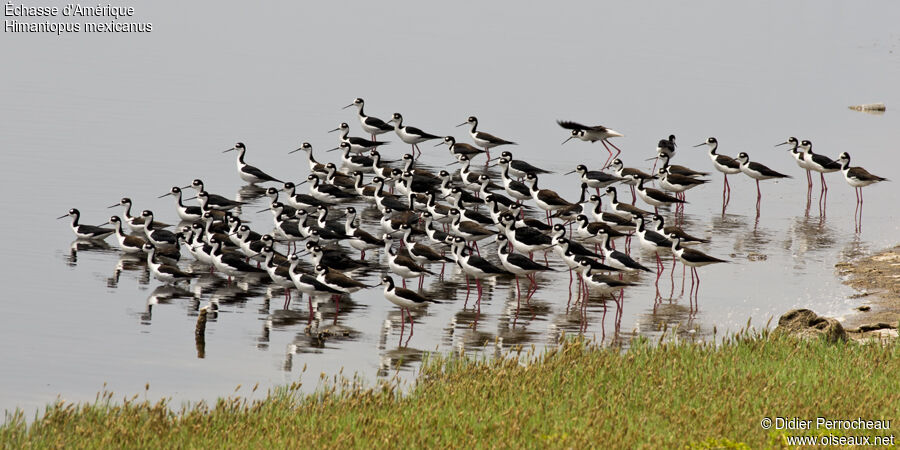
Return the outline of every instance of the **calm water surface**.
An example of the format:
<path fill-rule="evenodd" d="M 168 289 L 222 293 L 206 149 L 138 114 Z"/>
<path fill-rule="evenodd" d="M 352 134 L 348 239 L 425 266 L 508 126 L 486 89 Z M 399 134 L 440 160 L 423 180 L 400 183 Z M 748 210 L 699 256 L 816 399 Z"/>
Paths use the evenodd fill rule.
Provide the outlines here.
<path fill-rule="evenodd" d="M 737 6 L 711 2 L 630 4 L 611 8 L 586 2 L 567 5 L 457 4 L 423 10 L 419 3 L 248 7 L 238 2 L 217 4 L 214 9 L 172 2 L 134 5 L 141 19 L 155 24 L 148 35 L 2 35 L 7 69 L 0 76 L 0 142 L 4 148 L 2 300 L 0 306 L 0 409 L 22 407 L 31 413 L 57 397 L 89 401 L 104 386 L 126 396 L 149 388 L 149 398 L 172 397 L 176 402 L 206 400 L 257 384 L 264 388 L 298 380 L 314 390 L 320 374 L 355 373 L 370 381 L 396 374 L 412 378 L 424 351 L 495 352 L 497 345 L 556 345 L 562 334 L 582 332 L 608 343 L 627 343 L 636 333 L 655 336 L 664 325 L 702 336 L 739 329 L 750 319 L 757 326 L 793 307 L 806 306 L 822 314 L 844 316 L 859 304 L 835 274 L 833 264 L 897 243 L 897 183 L 867 187 L 862 232 L 854 233 L 854 194 L 837 173 L 828 176 L 830 190 L 825 211 L 818 208 L 818 182 L 808 211 L 803 174 L 779 144 L 791 135 L 813 140 L 816 151 L 834 157 L 844 150 L 873 172 L 897 180 L 899 125 L 893 105 L 900 105 L 900 36 L 894 19 L 900 15 L 897 2 L 853 4 L 838 2 L 764 2 Z M 312 142 L 320 160 L 332 160 L 337 136 L 325 133 L 345 120 L 361 136 L 353 111 L 340 109 L 358 95 L 367 98 L 367 113 L 384 118 L 398 110 L 411 125 L 468 142 L 464 129 L 452 127 L 474 113 L 485 130 L 516 141 L 515 155 L 554 172 L 539 181 L 572 201 L 578 197 L 578 181 L 561 175 L 582 162 L 595 169 L 608 155 L 599 144 L 568 142 L 556 118 L 603 124 L 627 134 L 616 140 L 626 164 L 648 170 L 657 140 L 674 132 L 680 145 L 675 163 L 713 171 L 705 151 L 690 146 L 716 135 L 722 153 L 733 156 L 742 151 L 795 179 L 763 183 L 763 206 L 757 217 L 753 182 L 741 175 L 732 177 L 733 195 L 723 215 L 719 172 L 709 185 L 690 191 L 684 219 L 688 231 L 713 240 L 700 249 L 734 263 L 704 268 L 696 308 L 689 306 L 690 276 L 682 288 L 682 269 L 639 278 L 640 285 L 625 292 L 622 314 L 596 300 L 578 309 L 565 271 L 539 277 L 540 287 L 529 303 L 518 303 L 514 283 L 504 279 L 487 285 L 479 315 L 458 271 L 446 266 L 444 280 L 429 276 L 424 291 L 445 302 L 415 316 L 415 334 L 400 347 L 399 311 L 374 288 L 343 299 L 339 310 L 323 299 L 309 319 L 305 302 L 295 302 L 286 313 L 278 288 L 205 276 L 183 291 L 151 279 L 144 263 L 121 254 L 114 246 L 87 247 L 73 242 L 66 222 L 52 220 L 74 206 L 82 210 L 84 223 L 97 224 L 122 211 L 105 209 L 124 195 L 170 224 L 177 220 L 171 199 L 156 197 L 200 177 L 212 193 L 248 198 L 234 169 L 234 154 L 221 154 L 239 140 L 248 143 L 248 161 L 284 179 L 303 180 L 309 171 L 301 154 L 287 155 L 303 141 Z M 201 358 L 193 336 L 198 307 L 214 299 L 222 307 L 209 325 Z M 243 210 L 255 231 L 271 229 L 270 215 L 255 213 L 265 204 L 257 198 Z M 422 164 L 438 168 L 451 162 L 445 150 L 423 145 Z M 847 110 L 848 104 L 885 101 L 888 113 L 877 116 Z M 395 160 L 410 149 L 388 134 L 384 155 Z M 364 273 L 361 280 L 375 284 L 378 273 Z M 635 242 L 633 254 L 652 266 Z M 363 225 L 373 231 L 372 214 Z"/>

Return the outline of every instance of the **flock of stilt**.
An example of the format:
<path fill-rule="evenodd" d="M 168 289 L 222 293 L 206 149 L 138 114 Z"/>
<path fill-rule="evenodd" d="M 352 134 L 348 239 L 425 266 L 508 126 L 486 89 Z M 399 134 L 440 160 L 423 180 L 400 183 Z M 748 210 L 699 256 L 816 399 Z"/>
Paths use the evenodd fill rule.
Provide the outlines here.
<path fill-rule="evenodd" d="M 710 242 L 667 224 L 658 207 L 673 207 L 676 220 L 683 211 L 685 191 L 707 183 L 707 173 L 670 163 L 676 151 L 675 135 L 659 141 L 652 172 L 626 167 L 618 157 L 622 151 L 608 140 L 623 135 L 608 128 L 561 121 L 557 124 L 570 131 L 569 139 L 601 143 L 610 155 L 597 171 L 580 164 L 567 174 L 577 174 L 581 189 L 580 201 L 567 201 L 555 191 L 538 187 L 539 176 L 549 172 L 516 158 L 508 150 L 491 159 L 490 149 L 515 143 L 478 130 L 479 120 L 473 116 L 457 126 L 468 126 L 474 146 L 405 125 L 399 112 L 386 122 L 365 114 L 363 99 L 358 98 L 346 108 L 356 106 L 361 127 L 372 138 L 353 137 L 346 122 L 333 131 L 340 133 L 340 162 L 323 164 L 316 160 L 309 142 L 292 152 L 305 151 L 311 172 L 299 183 L 285 182 L 245 162 L 247 147 L 239 142 L 225 152 L 236 152 L 239 177 L 254 186 L 273 182 L 277 187 L 260 188 L 268 198 L 274 226 L 266 235 L 250 229 L 238 212 L 245 203 L 207 192 L 199 179 L 184 187 L 173 187 L 163 196 L 173 196 L 181 223 L 173 233 L 148 210 L 132 217 L 129 197 L 109 207 L 124 207 L 123 217 L 111 216 L 107 228 L 79 224 L 80 212 L 74 208 L 60 218 L 71 217 L 72 228 L 79 239 L 102 240 L 114 233 L 123 253 L 145 253 L 151 273 L 165 283 L 187 282 L 196 275 L 177 266 L 182 250 L 228 277 L 267 277 L 285 290 L 287 309 L 293 288 L 311 297 L 328 294 L 336 298 L 370 287 L 352 277 L 359 268 L 374 268 L 380 271 L 385 298 L 401 308 L 413 323 L 408 311 L 438 301 L 421 294 L 424 277 L 435 274 L 432 264 L 455 264 L 466 277 L 468 295 L 470 277 L 475 279 L 480 307 L 483 278 L 515 277 L 519 293 L 519 276 L 529 279 L 528 298 L 537 290 L 536 273 L 552 270 L 547 255 L 554 252 L 583 282 L 585 301 L 589 293 L 621 301 L 623 289 L 635 284 L 637 272 L 652 272 L 629 255 L 630 237 L 637 235 L 642 247 L 656 255 L 657 281 L 662 271 L 661 255 L 669 255 L 691 268 L 691 278 L 699 283 L 698 267 L 725 261 L 689 247 L 693 244 Z M 857 192 L 857 209 L 862 203 L 861 187 L 884 180 L 859 167 L 851 167 L 846 151 L 836 161 L 812 152 L 812 144 L 792 137 L 785 142 L 799 166 L 807 171 L 808 189 L 812 188 L 811 170 L 821 173 L 823 193 L 826 189 L 824 174 L 840 171 Z M 759 209 L 761 180 L 791 178 L 750 159 L 744 152 L 733 158 L 718 153 L 718 141 L 712 136 L 705 141 L 714 168 L 724 174 L 723 209 L 730 199 L 729 174 L 743 173 L 756 180 Z M 435 173 L 415 166 L 420 144 L 433 139 L 446 146 L 460 170 Z M 392 164 L 383 160 L 378 149 L 389 143 L 377 140 L 378 135 L 393 132 L 413 150 Z M 375 206 L 380 214 L 378 229 L 363 230 L 359 222 L 360 215 L 355 206 Z M 615 184 L 628 185 L 633 193 L 631 205 L 620 201 Z M 196 189 L 198 205 L 184 205 L 182 189 Z M 478 242 L 496 241 L 494 255 L 481 255 Z M 365 259 L 365 251 L 383 249 L 384 263 Z M 472 161 L 485 153 L 485 171 L 473 170 Z M 407 289 L 405 280 L 419 277 L 419 290 Z M 528 216 L 535 208 L 545 211 L 543 221 Z M 625 238 L 624 252 L 616 249 L 613 240 Z M 639 196 L 653 211 L 634 206 Z M 360 251 L 360 259 L 349 256 L 348 247 Z M 532 259 L 535 252 L 543 252 L 543 264 Z M 288 251 L 279 252 L 275 244 L 286 244 Z M 488 167 L 499 167 L 499 174 L 492 176 Z M 308 183 L 308 194 L 297 190 Z M 603 196 L 609 200 L 604 211 Z"/>

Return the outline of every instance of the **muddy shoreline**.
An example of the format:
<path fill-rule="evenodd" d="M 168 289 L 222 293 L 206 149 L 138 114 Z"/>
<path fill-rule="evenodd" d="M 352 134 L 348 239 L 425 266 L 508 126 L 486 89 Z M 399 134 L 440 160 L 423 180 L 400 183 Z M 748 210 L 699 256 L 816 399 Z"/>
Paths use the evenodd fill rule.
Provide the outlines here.
<path fill-rule="evenodd" d="M 844 318 L 842 324 L 851 338 L 860 339 L 879 337 L 898 337 L 897 326 L 900 321 L 900 244 L 894 247 L 863 258 L 839 263 L 835 265 L 837 275 L 843 278 L 843 283 L 859 291 L 852 298 L 859 299 L 860 304 L 856 312 Z"/>

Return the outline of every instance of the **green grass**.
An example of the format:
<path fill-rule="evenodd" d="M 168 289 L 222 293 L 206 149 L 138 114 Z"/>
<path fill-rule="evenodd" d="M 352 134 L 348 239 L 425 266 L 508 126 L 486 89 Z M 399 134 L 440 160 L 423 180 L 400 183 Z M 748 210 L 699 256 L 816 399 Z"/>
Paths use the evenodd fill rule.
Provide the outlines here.
<path fill-rule="evenodd" d="M 97 403 L 84 405 L 54 404 L 33 424 L 26 424 L 21 413 L 10 415 L 0 430 L 0 445 L 7 447 L 280 447 L 368 447 L 374 445 L 397 447 L 439 446 L 444 447 L 565 447 L 782 446 L 784 431 L 762 430 L 759 422 L 765 417 L 898 419 L 900 392 L 900 347 L 896 345 L 829 344 L 823 341 L 804 341 L 764 334 L 740 334 L 717 346 L 684 342 L 653 345 L 641 340 L 626 352 L 575 341 L 535 358 L 531 364 L 519 364 L 525 356 L 486 361 L 434 355 L 427 360 L 416 384 L 405 396 L 389 386 L 366 389 L 352 382 L 310 395 L 301 394 L 297 384 L 272 391 L 265 400 L 223 399 L 212 406 L 200 404 L 175 412 L 166 402 L 152 403 L 135 399 L 113 403 L 111 394 L 99 394 Z M 863 432 L 838 431 L 839 435 L 867 434 Z M 872 430 L 871 435 L 891 433 Z M 822 429 L 810 434 L 827 434 Z"/>

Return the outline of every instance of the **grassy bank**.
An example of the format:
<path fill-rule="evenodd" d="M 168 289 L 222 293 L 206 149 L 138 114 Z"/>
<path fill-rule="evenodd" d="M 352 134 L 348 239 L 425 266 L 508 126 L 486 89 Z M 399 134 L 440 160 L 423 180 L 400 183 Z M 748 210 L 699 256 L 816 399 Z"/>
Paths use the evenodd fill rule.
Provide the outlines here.
<path fill-rule="evenodd" d="M 331 391 L 311 396 L 300 394 L 296 386 L 272 392 L 265 401 L 222 400 L 210 408 L 202 405 L 174 413 L 166 403 L 133 402 L 110 404 L 108 395 L 93 405 L 53 405 L 40 420 L 26 426 L 20 414 L 0 428 L 0 445 L 15 447 L 81 446 L 214 447 L 406 446 L 468 447 L 477 442 L 485 446 L 515 447 L 526 446 L 626 446 L 725 445 L 743 442 L 755 447 L 782 444 L 783 431 L 763 430 L 760 425 L 762 418 L 779 416 L 809 419 L 897 419 L 900 405 L 900 347 L 893 345 L 830 344 L 763 335 L 742 335 L 716 346 L 686 343 L 651 344 L 638 343 L 626 353 L 596 347 L 577 341 L 542 356 L 532 365 L 520 365 L 513 359 L 484 362 L 441 356 L 428 361 L 417 386 L 403 397 L 391 389 Z M 891 434 L 887 431 L 837 431 L 835 435 Z M 827 434 L 823 429 L 810 434 Z"/>

